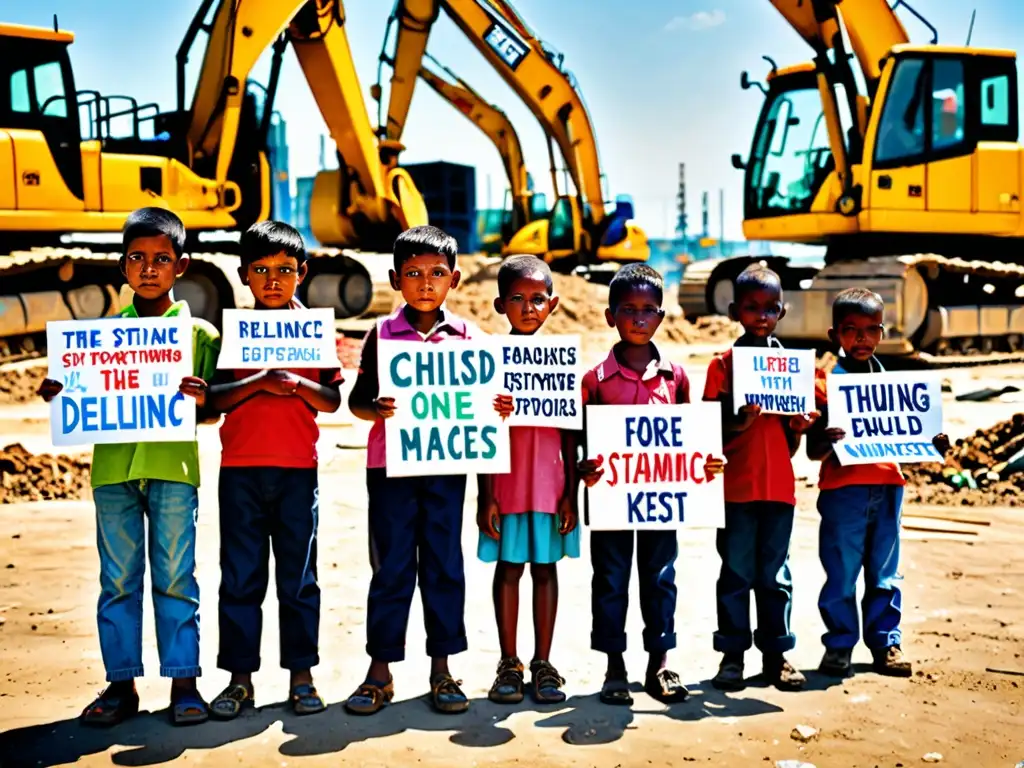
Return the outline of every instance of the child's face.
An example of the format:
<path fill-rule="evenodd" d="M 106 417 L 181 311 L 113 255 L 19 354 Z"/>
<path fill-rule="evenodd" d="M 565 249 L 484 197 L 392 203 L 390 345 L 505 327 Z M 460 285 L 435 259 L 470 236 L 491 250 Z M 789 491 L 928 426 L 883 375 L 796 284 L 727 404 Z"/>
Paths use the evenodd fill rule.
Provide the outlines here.
<path fill-rule="evenodd" d="M 838 327 L 829 329 L 829 337 L 833 344 L 840 346 L 847 356 L 861 362 L 868 361 L 872 356 L 883 335 L 884 329 L 882 311 L 868 314 L 862 313 L 849 313 L 840 320 Z"/>
<path fill-rule="evenodd" d="M 449 266 L 447 257 L 441 254 L 425 254 L 412 257 L 404 262 L 399 273 L 391 270 L 389 274 L 393 289 L 401 292 L 403 298 L 407 305 L 418 312 L 427 313 L 436 311 L 444 302 L 449 291 L 457 286 L 460 278 L 460 273 Z"/>
<path fill-rule="evenodd" d="M 528 335 L 536 332 L 542 326 L 549 315 L 558 304 L 558 297 L 550 294 L 542 274 L 536 273 L 529 276 L 517 278 L 511 285 L 505 297 L 496 298 L 494 302 L 495 311 L 506 316 L 512 328 L 519 333 Z"/>
<path fill-rule="evenodd" d="M 122 272 L 132 290 L 143 299 L 152 300 L 158 299 L 170 293 L 177 278 L 183 275 L 187 268 L 189 260 L 187 256 L 177 257 L 171 240 L 165 235 L 137 237 L 130 242 L 121 263 Z"/>
<path fill-rule="evenodd" d="M 617 329 L 621 340 L 628 344 L 639 346 L 648 344 L 655 334 L 664 316 L 657 293 L 650 286 L 641 286 L 629 290 L 622 298 L 614 312 L 609 307 L 605 312 L 608 325 Z"/>
<path fill-rule="evenodd" d="M 773 286 L 746 291 L 742 294 L 739 300 L 730 306 L 730 315 L 743 326 L 745 333 L 756 338 L 766 338 L 773 333 L 779 320 L 786 315 L 780 289 Z"/>
<path fill-rule="evenodd" d="M 241 280 L 249 286 L 258 307 L 268 309 L 279 309 L 287 307 L 293 299 L 296 290 L 306 275 L 307 267 L 305 263 L 300 265 L 295 257 L 281 252 L 254 261 L 240 269 Z"/>

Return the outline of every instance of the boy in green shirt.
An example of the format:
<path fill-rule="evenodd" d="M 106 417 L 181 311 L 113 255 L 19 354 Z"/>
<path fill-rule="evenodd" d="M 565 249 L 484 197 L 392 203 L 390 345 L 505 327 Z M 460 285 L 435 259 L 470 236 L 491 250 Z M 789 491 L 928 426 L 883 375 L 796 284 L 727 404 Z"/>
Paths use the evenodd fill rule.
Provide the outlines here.
<path fill-rule="evenodd" d="M 199 476 L 198 447 L 195 440 L 187 442 L 99 444 L 94 448 L 91 482 L 96 509 L 101 591 L 97 611 L 100 644 L 109 687 L 81 713 L 83 724 L 110 726 L 136 714 L 140 703 L 133 679 L 142 675 L 142 618 L 147 539 L 145 517 L 149 518 L 148 545 L 161 676 L 172 678 L 170 714 L 175 725 L 207 721 L 209 708 L 197 691 L 196 678 L 200 675 L 199 656 L 198 586 L 195 576 L 195 545 Z M 134 211 L 124 223 L 121 270 L 134 293 L 133 301 L 116 316 L 121 318 L 190 316 L 186 302 L 175 302 L 171 295 L 175 280 L 184 273 L 190 260 L 183 253 L 186 234 L 181 219 L 165 209 L 149 207 Z M 202 319 L 193 319 L 192 347 L 194 375 L 208 380 L 214 373 L 220 346 L 219 332 Z M 38 391 L 45 401 L 51 401 L 62 390 L 61 382 L 45 378 Z M 193 385 L 188 378 L 181 384 L 183 391 Z"/>

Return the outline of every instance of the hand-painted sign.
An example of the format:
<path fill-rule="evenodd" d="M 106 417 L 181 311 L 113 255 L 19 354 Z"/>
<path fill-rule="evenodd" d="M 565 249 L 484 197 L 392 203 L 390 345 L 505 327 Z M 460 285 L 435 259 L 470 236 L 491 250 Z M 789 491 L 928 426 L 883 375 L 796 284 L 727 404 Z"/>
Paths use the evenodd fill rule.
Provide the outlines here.
<path fill-rule="evenodd" d="M 51 435 L 54 445 L 187 441 L 195 439 L 195 401 L 178 392 L 182 378 L 192 375 L 192 325 L 189 317 L 170 318 L 124 318 L 72 321 L 56 321 L 47 323 L 47 344 L 49 359 L 49 377 L 63 384 L 63 390 L 51 403 Z"/>
<path fill-rule="evenodd" d="M 940 380 L 933 374 L 912 372 L 887 372 L 883 373 L 831 375 L 827 379 L 828 426 L 845 430 L 845 438 L 834 445 L 834 451 L 841 465 L 869 464 L 881 462 L 912 463 L 942 461 L 942 457 L 932 444 L 932 439 L 942 432 L 942 401 Z"/>
<path fill-rule="evenodd" d="M 313 309 L 265 310 L 244 310 L 232 309 L 223 311 L 222 345 L 217 367 L 223 369 L 314 369 L 339 367 L 333 310 L 326 308 Z"/>
<path fill-rule="evenodd" d="M 475 473 L 507 474 L 510 470 L 508 426 L 494 409 L 493 399 L 501 390 L 494 344 L 488 339 L 448 344 L 426 344 L 380 339 L 378 343 L 379 397 L 394 397 L 396 411 L 385 423 L 387 475 L 391 477 Z"/>
<path fill-rule="evenodd" d="M 746 347 L 734 347 L 732 351 L 734 406 L 737 412 L 744 405 L 755 404 L 760 406 L 764 414 L 798 414 L 809 413 L 814 410 L 815 355 L 813 350 Z"/>
<path fill-rule="evenodd" d="M 587 490 L 589 525 L 596 530 L 662 530 L 724 526 L 724 483 L 721 475 L 709 478 L 705 472 L 705 462 L 710 457 L 722 458 L 721 405 L 715 401 L 691 404 L 642 406 L 586 405 L 587 456 L 592 459 L 601 458 L 604 473 L 595 485 Z"/>
<path fill-rule="evenodd" d="M 583 417 L 581 380 L 584 372 L 580 356 L 580 337 L 572 335 L 544 336 L 510 336 L 492 337 L 499 346 L 498 353 L 504 391 L 513 395 L 515 410 L 508 422 L 510 426 L 541 426 L 575 430 L 582 429 Z"/>

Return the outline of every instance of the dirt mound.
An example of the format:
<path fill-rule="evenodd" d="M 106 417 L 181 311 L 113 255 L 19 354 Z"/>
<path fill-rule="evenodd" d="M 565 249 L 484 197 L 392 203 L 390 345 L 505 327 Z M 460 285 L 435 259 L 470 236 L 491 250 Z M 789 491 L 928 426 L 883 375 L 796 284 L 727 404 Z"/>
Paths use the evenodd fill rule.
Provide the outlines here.
<path fill-rule="evenodd" d="M 604 313 L 607 303 L 608 288 L 575 276 L 554 274 L 554 289 L 560 300 L 558 307 L 545 324 L 547 332 L 566 334 L 585 334 L 594 330 L 607 328 Z M 470 319 L 487 333 L 508 333 L 508 322 L 494 311 L 493 302 L 497 294 L 497 263 L 466 259 L 459 264 L 468 278 L 448 297 L 447 305 L 456 313 Z M 726 318 L 714 316 L 699 319 L 696 325 L 679 316 L 666 318 L 659 333 L 669 340 L 681 343 L 726 343 L 739 337 L 739 326 Z"/>
<path fill-rule="evenodd" d="M 54 456 L 47 454 L 33 455 L 18 443 L 6 446 L 0 454 L 0 504 L 28 501 L 87 498 L 89 494 L 90 472 L 90 462 L 76 458 L 62 455 Z"/>
<path fill-rule="evenodd" d="M 947 456 L 947 465 L 933 464 L 905 465 L 904 470 L 907 479 L 908 500 L 928 504 L 968 506 L 998 505 L 1015 507 L 1024 505 L 1024 461 L 1016 458 L 1024 449 L 1024 413 L 1019 413 L 1010 419 L 1000 422 L 988 429 L 979 429 L 974 435 L 957 441 Z"/>
<path fill-rule="evenodd" d="M 18 404 L 28 402 L 36 398 L 36 390 L 48 371 L 45 364 L 26 368 L 7 368 L 0 370 L 0 403 L 14 403 Z"/>

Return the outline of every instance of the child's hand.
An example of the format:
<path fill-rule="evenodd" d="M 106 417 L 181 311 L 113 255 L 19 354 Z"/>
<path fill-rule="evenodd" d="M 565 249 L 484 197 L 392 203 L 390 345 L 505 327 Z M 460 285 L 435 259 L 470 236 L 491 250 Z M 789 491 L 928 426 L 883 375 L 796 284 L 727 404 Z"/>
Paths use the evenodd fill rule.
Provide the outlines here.
<path fill-rule="evenodd" d="M 37 389 L 37 393 L 46 403 L 51 401 L 63 390 L 63 384 L 55 379 L 44 378 Z"/>
<path fill-rule="evenodd" d="M 932 443 L 936 450 L 944 457 L 946 453 L 950 450 L 951 446 L 950 440 L 946 434 L 940 433 L 933 438 Z"/>
<path fill-rule="evenodd" d="M 824 430 L 824 436 L 833 444 L 845 439 L 845 431 L 837 427 L 831 427 Z"/>
<path fill-rule="evenodd" d="M 756 404 L 746 404 L 739 409 L 738 414 L 742 419 L 738 426 L 740 431 L 748 429 L 756 418 L 761 414 L 761 407 Z"/>
<path fill-rule="evenodd" d="M 493 401 L 494 409 L 501 417 L 503 421 L 514 412 L 514 403 L 513 396 L 509 394 L 498 394 Z"/>
<path fill-rule="evenodd" d="M 395 407 L 394 398 L 388 397 L 379 397 L 374 400 L 374 406 L 379 417 L 383 419 L 387 419 L 394 415 Z"/>
<path fill-rule="evenodd" d="M 491 499 L 489 503 L 480 506 L 477 517 L 478 528 L 483 534 L 496 541 L 499 540 L 500 528 L 499 522 L 500 518 L 500 513 L 499 506 L 496 500 Z"/>
<path fill-rule="evenodd" d="M 789 421 L 789 427 L 792 432 L 796 434 L 801 434 L 805 432 L 814 424 L 821 414 L 817 411 L 813 411 L 808 414 L 800 414 L 792 416 Z"/>
<path fill-rule="evenodd" d="M 193 376 L 187 376 L 183 378 L 179 387 L 179 392 L 196 400 L 196 404 L 199 408 L 205 405 L 207 389 L 207 383 L 201 378 Z"/>
<path fill-rule="evenodd" d="M 594 459 L 588 459 L 580 461 L 578 465 L 578 472 L 586 487 L 591 488 L 603 475 L 604 471 L 601 467 L 603 460 L 603 456 L 599 456 Z"/>
<path fill-rule="evenodd" d="M 725 458 L 719 458 L 708 455 L 705 461 L 704 468 L 706 481 L 711 481 L 714 476 L 724 473 L 726 462 Z"/>
<path fill-rule="evenodd" d="M 299 385 L 299 378 L 295 375 L 289 372 L 280 370 L 270 370 L 265 373 L 263 380 L 263 386 L 264 390 L 272 394 L 279 395 L 294 395 Z"/>
<path fill-rule="evenodd" d="M 568 492 L 560 500 L 558 511 L 559 519 L 559 533 L 564 536 L 569 534 L 577 527 L 578 521 L 578 510 L 577 512 L 575 501 Z"/>

